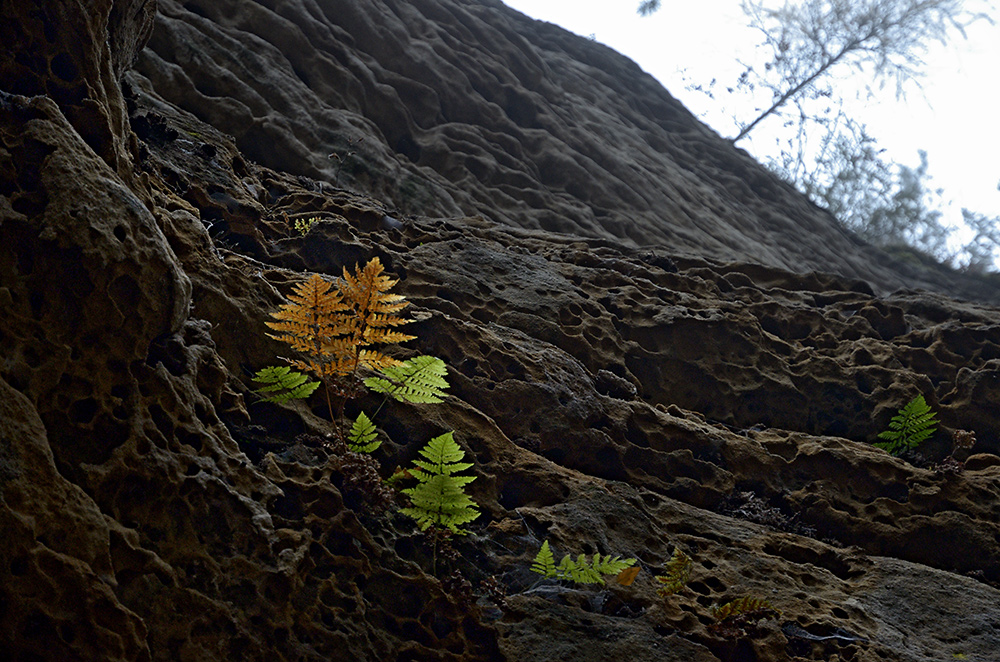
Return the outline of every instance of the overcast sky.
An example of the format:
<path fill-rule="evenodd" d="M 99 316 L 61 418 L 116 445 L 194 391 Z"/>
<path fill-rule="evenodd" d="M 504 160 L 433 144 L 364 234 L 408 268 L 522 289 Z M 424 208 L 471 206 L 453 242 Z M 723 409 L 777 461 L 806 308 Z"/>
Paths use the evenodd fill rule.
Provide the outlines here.
<path fill-rule="evenodd" d="M 967 41 L 958 35 L 947 48 L 935 42 L 926 59 L 929 64 L 922 90 L 912 89 L 904 100 L 896 102 L 894 88 L 875 101 L 852 107 L 850 112 L 865 124 L 894 161 L 915 167 L 919 164 L 918 149 L 927 150 L 932 186 L 944 188 L 944 197 L 955 202 L 952 215 L 958 219 L 961 206 L 992 216 L 1000 216 L 1000 83 L 1000 26 L 981 21 L 969 28 Z M 650 17 L 637 16 L 638 0 L 503 0 L 507 5 L 534 18 L 555 23 L 576 34 L 596 39 L 633 59 L 695 113 L 723 135 L 733 135 L 718 102 L 685 89 L 685 79 L 707 85 L 714 77 L 722 84 L 731 84 L 741 70 L 738 60 L 753 61 L 760 34 L 748 29 L 738 0 L 663 0 L 661 9 Z M 761 135 L 739 142 L 740 147 L 759 154 L 773 148 L 774 136 Z"/>

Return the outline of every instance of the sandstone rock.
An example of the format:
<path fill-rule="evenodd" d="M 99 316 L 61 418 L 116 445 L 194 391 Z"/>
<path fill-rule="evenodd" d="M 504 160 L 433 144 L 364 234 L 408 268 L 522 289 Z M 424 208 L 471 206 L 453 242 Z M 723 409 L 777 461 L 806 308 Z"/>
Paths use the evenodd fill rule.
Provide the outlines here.
<path fill-rule="evenodd" d="M 1000 466 L 1000 456 L 990 453 L 978 453 L 969 457 L 965 462 L 965 469 L 971 471 L 983 471 L 996 466 Z"/>
<path fill-rule="evenodd" d="M 995 411 L 1000 311 L 918 290 L 885 295 L 859 278 L 872 253 L 844 243 L 843 276 L 783 271 L 751 217 L 727 250 L 691 230 L 687 254 L 618 239 L 573 196 L 606 196 L 608 209 L 638 204 L 628 190 L 602 187 L 607 175 L 578 156 L 595 139 L 548 118 L 554 110 L 524 91 L 551 91 L 561 63 L 564 93 L 584 98 L 593 76 L 632 75 L 619 58 L 554 30 L 544 53 L 509 26 L 531 25 L 492 2 L 334 3 L 329 15 L 300 23 L 304 6 L 287 2 L 285 19 L 257 4 L 162 3 L 164 31 L 122 93 L 113 86 L 148 30 L 149 4 L 123 1 L 85 8 L 65 0 L 18 23 L 25 31 L 0 58 L 4 90 L 30 69 L 33 89 L 0 98 L 0 635 L 13 660 L 510 660 L 514 659 L 863 660 L 991 659 L 1000 647 L 996 618 L 1000 581 Z M 375 418 L 385 440 L 371 469 L 383 476 L 411 462 L 428 438 L 452 429 L 474 466 L 469 490 L 483 514 L 445 554 L 392 509 L 380 513 L 344 457 L 330 453 L 324 397 L 277 406 L 259 400 L 249 377 L 288 350 L 265 335 L 268 316 L 311 270 L 331 276 L 378 255 L 411 303 L 413 340 L 397 354 L 435 353 L 449 364 L 450 398 L 439 406 L 387 404 Z M 403 164 L 404 134 L 434 157 L 405 169 L 426 174 L 454 219 L 407 215 L 384 173 L 371 174 L 381 200 L 260 166 L 243 156 L 247 139 L 204 124 L 194 115 L 219 111 L 214 95 L 238 117 L 256 79 L 268 90 L 286 77 L 276 51 L 256 41 L 258 59 L 235 42 L 250 29 L 286 47 L 306 35 L 340 60 L 287 48 L 305 78 L 340 81 L 359 128 L 382 165 Z M 687 165 L 687 176 L 670 184 L 684 208 L 725 228 L 737 203 L 779 219 L 809 205 L 771 182 L 655 90 L 635 101 L 674 119 L 659 149 Z M 538 196 L 514 180 L 526 200 L 506 202 L 464 171 L 495 166 L 469 155 L 504 152 L 471 145 L 497 127 L 533 124 L 523 163 L 564 164 Z M 560 555 L 606 553 L 635 557 L 641 570 L 634 584 L 585 587 L 539 579 L 528 568 L 543 539 Z M 894 458 L 867 443 L 917 391 L 940 413 L 942 430 L 912 457 Z M 764 597 L 782 613 L 733 640 L 713 629 L 711 606 L 744 596 Z M 468 106 L 450 85 L 463 54 L 505 42 L 491 68 L 510 102 L 497 103 L 497 83 L 463 69 L 471 90 L 497 106 Z M 255 130 L 276 140 L 275 154 L 329 179 L 305 150 L 285 150 L 296 130 L 277 129 L 283 116 L 259 94 Z M 654 579 L 678 546 L 693 558 L 688 587 L 664 599 Z M 935 472 L 952 429 L 972 430 L 978 439 L 964 471 Z M 205 45 L 205 67 L 173 69 L 160 54 L 168 42 Z M 206 34 L 229 45 L 259 77 L 220 78 L 221 48 L 200 41 Z M 86 102 L 60 97 L 63 51 L 79 62 Z M 203 106 L 170 103 L 199 71 Z M 598 99 L 584 114 L 614 135 L 608 99 Z M 479 588 L 490 577 L 508 593 L 501 610 Z M 94 134 L 80 118 L 80 102 L 106 120 Z M 348 404 L 349 413 L 378 410 L 380 399 L 368 395 Z M 746 190 L 718 173 L 726 163 L 739 163 Z M 292 222 L 315 215 L 321 219 L 303 236 Z M 549 218 L 580 236 L 541 231 Z M 374 39 L 374 25 L 393 30 L 394 40 Z M 825 220 L 808 215 L 820 244 Z M 433 73 L 442 90 L 414 85 Z"/>
<path fill-rule="evenodd" d="M 43 6 L 4 0 L 0 5 L 5 20 L 0 29 L 0 39 L 8 48 L 0 62 L 0 90 L 10 94 L 27 96 L 44 95 L 55 101 L 78 134 L 110 167 L 131 184 L 131 151 L 136 146 L 127 127 L 127 115 L 119 84 L 120 77 L 131 67 L 152 31 L 156 3 L 149 0 L 99 0 L 95 2 L 62 2 Z"/>
<path fill-rule="evenodd" d="M 995 286 L 905 263 L 866 246 L 764 168 L 703 125 L 636 64 L 604 46 L 514 12 L 497 0 L 333 0 L 321 12 L 299 0 L 274 5 L 253 0 L 161 0 L 154 32 L 137 68 L 163 98 L 233 136 L 243 153 L 265 166 L 313 178 L 327 186 L 346 186 L 369 193 L 408 214 L 480 216 L 508 224 L 581 236 L 608 238 L 628 247 L 653 245 L 716 259 L 748 261 L 798 272 L 825 271 L 866 279 L 882 291 L 919 286 L 969 298 L 997 300 Z"/>
<path fill-rule="evenodd" d="M 116 592 L 115 566 L 122 556 L 141 554 L 130 531 L 103 516 L 95 501 L 79 486 L 67 480 L 57 471 L 43 421 L 28 398 L 0 379 L 0 487 L 3 497 L 0 521 L 5 541 L 0 549 L 4 589 L 1 633 L 9 653 L 25 659 L 32 654 L 38 659 L 149 660 L 148 632 L 141 616 L 125 607 Z M 162 573 L 165 569 L 146 553 L 145 564 Z"/>

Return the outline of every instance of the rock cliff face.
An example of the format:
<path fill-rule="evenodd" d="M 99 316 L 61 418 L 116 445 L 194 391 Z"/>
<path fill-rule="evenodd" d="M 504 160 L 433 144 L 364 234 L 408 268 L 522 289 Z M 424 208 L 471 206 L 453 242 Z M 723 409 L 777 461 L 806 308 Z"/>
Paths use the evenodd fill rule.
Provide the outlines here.
<path fill-rule="evenodd" d="M 0 140 L 0 635 L 11 660 L 853 660 L 857 661 L 996 660 L 1000 642 L 1000 448 L 994 417 L 1000 394 L 1000 310 L 923 291 L 884 292 L 902 282 L 973 291 L 954 276 L 910 272 L 836 230 L 831 220 L 701 125 L 632 65 L 608 50 L 485 1 L 170 2 L 63 0 L 42 5 L 0 0 Z M 388 405 L 375 417 L 384 441 L 372 464 L 332 448 L 324 397 L 275 406 L 253 396 L 250 375 L 288 352 L 265 335 L 264 321 L 310 271 L 334 277 L 376 255 L 397 278 L 415 321 L 399 355 L 436 354 L 449 365 L 450 397 L 443 405 Z M 483 513 L 442 557 L 394 506 L 384 510 L 360 466 L 386 477 L 432 437 L 450 430 L 474 463 L 470 492 Z M 586 587 L 538 579 L 527 568 L 545 538 L 558 555 L 601 552 L 636 557 L 641 570 L 634 583 Z M 941 429 L 915 456 L 895 458 L 866 443 L 918 392 L 940 413 Z M 745 596 L 765 597 L 780 612 L 737 634 L 716 628 L 710 606 Z M 685 590 L 664 599 L 655 580 L 678 547 L 693 558 Z M 977 444 L 949 459 L 951 432 L 973 430 Z M 490 576 L 508 595 L 502 607 L 487 599 Z M 380 400 L 365 395 L 349 407 L 374 413 Z M 291 222 L 311 216 L 322 220 L 302 236 Z"/>
<path fill-rule="evenodd" d="M 405 213 L 448 216 L 475 215 L 521 227 L 615 240 L 622 245 L 654 246 L 725 260 L 752 261 L 795 271 L 825 271 L 863 278 L 880 290 L 923 287 L 971 298 L 996 298 L 995 292 L 953 276 L 899 263 L 851 238 L 821 211 L 702 124 L 631 61 L 608 48 L 510 10 L 498 0 L 331 0 L 324 3 L 161 0 L 152 38 L 137 67 L 161 97 L 234 137 L 242 154 L 268 167 L 366 191 Z"/>

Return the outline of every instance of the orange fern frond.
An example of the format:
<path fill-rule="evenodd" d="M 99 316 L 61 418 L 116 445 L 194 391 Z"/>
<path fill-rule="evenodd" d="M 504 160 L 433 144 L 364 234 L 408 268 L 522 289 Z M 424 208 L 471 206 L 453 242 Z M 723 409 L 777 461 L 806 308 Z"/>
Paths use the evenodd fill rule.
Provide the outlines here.
<path fill-rule="evenodd" d="M 329 353 L 326 346 L 335 338 L 349 332 L 353 326 L 353 320 L 345 314 L 351 309 L 350 305 L 343 300 L 343 294 L 331 284 L 315 273 L 309 280 L 293 288 L 293 294 L 288 297 L 289 303 L 284 304 L 271 316 L 281 321 L 266 322 L 266 326 L 283 333 L 279 335 L 267 334 L 272 338 L 288 344 L 294 349 L 321 363 Z"/>
<path fill-rule="evenodd" d="M 375 257 L 353 275 L 344 267 L 340 288 L 343 297 L 352 307 L 355 319 L 350 339 L 356 349 L 354 363 L 349 367 L 351 372 L 360 366 L 377 370 L 383 367 L 399 365 L 398 361 L 373 350 L 361 349 L 370 345 L 400 343 L 417 337 L 390 329 L 412 321 L 400 317 L 396 314 L 408 305 L 403 296 L 387 292 L 399 281 L 385 275 L 380 259 Z"/>
<path fill-rule="evenodd" d="M 350 373 L 356 364 L 353 356 L 343 357 L 331 357 L 324 361 L 292 359 L 286 359 L 292 366 L 300 370 L 304 370 L 309 371 L 321 379 L 329 377 L 334 378 L 342 376 Z"/>
<path fill-rule="evenodd" d="M 391 328 L 411 322 L 397 315 L 408 304 L 403 296 L 387 292 L 398 281 L 385 275 L 383 267 L 376 256 L 353 275 L 344 267 L 343 276 L 337 287 L 315 274 L 305 282 L 293 288 L 293 293 L 278 311 L 271 315 L 279 321 L 265 323 L 281 334 L 269 336 L 289 345 L 304 357 L 288 361 L 296 368 L 309 371 L 321 378 L 347 376 L 363 367 L 377 370 L 401 363 L 375 350 L 363 349 L 372 345 L 399 343 L 416 338 Z"/>
<path fill-rule="evenodd" d="M 397 315 L 408 304 L 403 296 L 388 293 L 398 281 L 386 275 L 380 261 L 376 256 L 353 275 L 345 268 L 336 287 L 316 274 L 294 288 L 286 303 L 271 316 L 278 320 L 265 323 L 277 333 L 268 336 L 291 346 L 300 356 L 286 359 L 294 367 L 315 374 L 324 384 L 331 421 L 342 420 L 347 399 L 356 396 L 363 383 L 358 374 L 359 367 L 378 371 L 403 365 L 403 363 L 369 347 L 373 345 L 398 343 L 417 338 L 393 329 L 411 321 Z M 336 429 L 343 442 L 342 425 Z M 334 397 L 338 403 L 336 417 L 333 405 Z"/>
<path fill-rule="evenodd" d="M 374 327 L 370 327 L 365 330 L 363 344 L 390 344 L 403 342 L 414 338 L 415 337 L 396 331 Z"/>
<path fill-rule="evenodd" d="M 378 257 L 374 257 L 363 268 L 357 269 L 356 275 L 351 275 L 345 267 L 343 271 L 343 279 L 340 289 L 345 299 L 353 305 L 359 320 L 364 327 L 382 327 L 403 325 L 411 321 L 399 317 L 395 315 L 408 305 L 403 296 L 387 292 L 399 281 L 383 274 L 384 269 Z M 408 340 L 415 336 L 407 336 Z"/>
<path fill-rule="evenodd" d="M 374 350 L 361 350 L 358 355 L 357 362 L 359 366 L 366 367 L 379 372 L 383 368 L 398 366 L 402 365 L 402 362 Z"/>

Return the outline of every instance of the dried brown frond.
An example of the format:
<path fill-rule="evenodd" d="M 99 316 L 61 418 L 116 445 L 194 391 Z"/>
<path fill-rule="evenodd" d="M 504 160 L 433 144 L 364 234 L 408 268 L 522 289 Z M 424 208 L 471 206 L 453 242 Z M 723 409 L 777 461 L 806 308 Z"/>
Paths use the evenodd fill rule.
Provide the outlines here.
<path fill-rule="evenodd" d="M 344 267 L 340 289 L 345 301 L 351 306 L 353 318 L 351 331 L 347 336 L 356 350 L 346 365 L 351 373 L 359 367 L 366 367 L 375 370 L 385 367 L 399 365 L 400 362 L 372 349 L 360 349 L 376 344 L 393 344 L 416 338 L 391 328 L 413 321 L 399 317 L 398 313 L 408 305 L 403 296 L 388 292 L 398 281 L 387 276 L 379 259 L 375 257 L 353 275 Z"/>
<path fill-rule="evenodd" d="M 293 293 L 273 316 L 279 321 L 265 323 L 281 334 L 268 336 L 286 343 L 305 356 L 288 361 L 299 369 L 309 371 L 321 378 L 344 376 L 355 373 L 360 366 L 376 370 L 385 367 L 399 365 L 399 361 L 369 347 L 376 344 L 393 344 L 416 338 L 393 329 L 411 321 L 397 315 L 408 304 L 403 296 L 388 293 L 398 281 L 385 275 L 380 261 L 376 256 L 353 275 L 344 267 L 343 278 L 337 287 L 316 274 L 293 289 Z"/>
<path fill-rule="evenodd" d="M 449 593 L 463 611 L 469 611 L 475 603 L 475 597 L 472 585 L 459 569 L 455 569 L 448 576 L 441 580 L 441 584 L 445 591 Z"/>
<path fill-rule="evenodd" d="M 296 368 L 313 373 L 325 383 L 331 420 L 335 420 L 331 394 L 339 400 L 338 410 L 342 419 L 344 400 L 355 396 L 362 384 L 357 370 L 364 368 L 376 371 L 389 367 L 400 366 L 401 362 L 373 349 L 372 345 L 397 343 L 416 338 L 394 329 L 411 321 L 397 314 L 408 305 L 403 296 L 388 292 L 398 281 L 387 276 L 379 259 L 375 257 L 352 275 L 345 266 L 342 278 L 336 287 L 315 273 L 307 281 L 294 287 L 287 303 L 271 316 L 278 320 L 265 323 L 278 333 L 269 336 L 291 346 L 301 356 L 285 359 Z"/>
<path fill-rule="evenodd" d="M 952 436 L 954 450 L 963 449 L 970 449 L 975 445 L 976 441 L 975 432 L 964 430 L 955 430 Z"/>
<path fill-rule="evenodd" d="M 491 575 L 480 581 L 480 588 L 483 592 L 485 597 L 502 610 L 507 610 L 508 608 L 506 588 L 495 575 Z"/>
<path fill-rule="evenodd" d="M 675 547 L 673 554 L 666 567 L 667 573 L 668 574 L 654 577 L 663 585 L 657 590 L 658 595 L 665 597 L 672 595 L 684 589 L 690 577 L 691 569 L 693 564 L 691 558 L 679 547 Z"/>
<path fill-rule="evenodd" d="M 337 338 L 350 330 L 351 319 L 344 314 L 351 308 L 343 299 L 343 294 L 330 283 L 317 274 L 313 274 L 307 281 L 293 288 L 293 292 L 288 298 L 289 303 L 284 304 L 271 316 L 280 321 L 265 323 L 269 327 L 280 332 L 280 335 L 268 334 L 272 338 L 288 344 L 295 350 L 307 356 L 313 363 L 322 364 L 328 362 L 330 355 L 329 346 Z M 307 364 L 300 367 L 317 372 L 318 376 L 323 376 L 323 371 L 318 372 Z"/>

